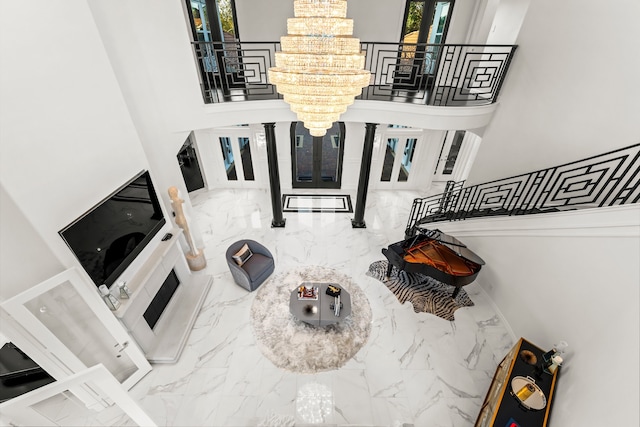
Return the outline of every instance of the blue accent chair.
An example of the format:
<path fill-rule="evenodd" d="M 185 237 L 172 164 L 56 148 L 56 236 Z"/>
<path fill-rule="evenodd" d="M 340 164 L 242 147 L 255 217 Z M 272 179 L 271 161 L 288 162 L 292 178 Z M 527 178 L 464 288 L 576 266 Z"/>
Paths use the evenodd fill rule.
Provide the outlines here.
<path fill-rule="evenodd" d="M 274 272 L 275 266 L 273 256 L 267 248 L 254 240 L 244 239 L 233 243 L 226 251 L 226 257 L 229 268 L 235 282 L 239 286 L 251 292 L 255 290 Z M 233 257 L 242 247 L 246 242 L 253 255 L 240 267 L 233 258 Z"/>

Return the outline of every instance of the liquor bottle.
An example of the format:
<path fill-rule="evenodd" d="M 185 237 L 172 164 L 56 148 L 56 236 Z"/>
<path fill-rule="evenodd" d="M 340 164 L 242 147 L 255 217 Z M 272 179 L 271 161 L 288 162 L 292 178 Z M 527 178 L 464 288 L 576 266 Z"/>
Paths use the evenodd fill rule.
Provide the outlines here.
<path fill-rule="evenodd" d="M 110 294 L 109 290 L 106 285 L 102 285 L 98 288 L 106 305 L 113 311 L 117 310 L 120 306 L 120 302 L 114 296 Z"/>

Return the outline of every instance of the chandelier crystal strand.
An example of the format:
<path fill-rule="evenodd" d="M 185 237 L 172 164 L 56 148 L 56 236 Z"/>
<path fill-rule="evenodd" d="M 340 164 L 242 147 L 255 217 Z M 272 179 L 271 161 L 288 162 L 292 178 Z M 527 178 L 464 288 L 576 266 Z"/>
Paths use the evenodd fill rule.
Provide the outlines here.
<path fill-rule="evenodd" d="M 303 122 L 313 136 L 324 136 L 326 132 L 347 108 L 369 83 L 371 72 L 364 70 L 365 57 L 360 48 L 360 40 L 352 37 L 354 20 L 346 18 L 347 0 L 294 0 L 294 18 L 289 18 L 287 22 L 288 35 L 281 37 L 281 52 L 275 52 L 276 67 L 269 68 L 269 79 L 297 115 L 299 121 Z"/>

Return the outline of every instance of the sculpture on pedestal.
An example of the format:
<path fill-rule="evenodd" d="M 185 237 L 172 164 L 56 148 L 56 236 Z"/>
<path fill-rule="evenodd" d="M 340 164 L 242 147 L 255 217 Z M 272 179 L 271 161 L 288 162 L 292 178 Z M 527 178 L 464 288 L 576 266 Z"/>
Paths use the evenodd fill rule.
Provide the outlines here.
<path fill-rule="evenodd" d="M 182 229 L 190 250 L 186 255 L 187 262 L 191 271 L 199 271 L 206 267 L 206 260 L 203 251 L 197 248 L 197 246 L 190 232 L 187 220 L 183 210 L 183 206 L 184 200 L 179 198 L 178 189 L 173 186 L 168 189 L 168 192 L 175 215 L 175 223 Z"/>

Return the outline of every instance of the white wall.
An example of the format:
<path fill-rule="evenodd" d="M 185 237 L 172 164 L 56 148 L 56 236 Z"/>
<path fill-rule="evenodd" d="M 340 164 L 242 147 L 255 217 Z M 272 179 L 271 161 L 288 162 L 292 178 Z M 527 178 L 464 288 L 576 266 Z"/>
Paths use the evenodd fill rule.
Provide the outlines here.
<path fill-rule="evenodd" d="M 491 18 L 491 24 L 486 41 L 487 44 L 516 44 L 520 29 L 526 15 L 531 0 L 502 0 Z"/>
<path fill-rule="evenodd" d="M 43 0 L 30 3 L 29 23 L 27 32 L 24 21 L 25 5 L 14 2 L 0 2 L 0 50 L 3 56 L 0 71 L 0 152 L 0 182 L 16 206 L 12 216 L 21 214 L 25 217 L 18 222 L 28 237 L 35 230 L 49 250 L 67 267 L 78 264 L 57 232 L 148 166 L 141 144 L 86 2 L 82 0 Z M 28 263 L 2 264 L 9 277 L 22 274 Z M 51 270 L 51 262 L 45 259 L 42 265 L 34 264 L 36 272 L 30 282 Z M 41 242 L 29 238 L 25 243 L 36 253 L 43 251 L 36 248 Z"/>
<path fill-rule="evenodd" d="M 401 36 L 406 0 L 348 0 L 347 17 L 354 20 L 354 29 L 353 36 L 364 42 L 398 42 Z M 244 0 L 236 0 L 236 7 L 240 39 L 244 42 L 253 41 L 279 41 L 280 37 L 287 34 L 286 19 L 294 17 L 293 0 L 274 0 L 266 1 Z M 476 1 L 458 1 L 454 7 L 454 13 L 450 24 L 447 43 L 465 43 L 468 28 L 473 17 Z"/>
<path fill-rule="evenodd" d="M 0 267 L 0 301 L 4 301 L 18 294 L 24 290 L 64 270 L 56 255 L 49 249 L 39 234 L 31 225 L 6 192 L 4 186 L 0 186 L 0 237 Z M 5 343 L 0 339 L 0 346 Z"/>
<path fill-rule="evenodd" d="M 274 0 L 266 1 L 244 0 L 235 0 L 238 30 L 241 42 L 257 41 L 280 42 L 280 37 L 287 34 L 287 18 L 294 16 L 293 0 Z"/>
<path fill-rule="evenodd" d="M 525 337 L 544 349 L 549 349 L 560 340 L 566 340 L 570 346 L 560 375 L 550 423 L 555 426 L 588 426 L 639 425 L 638 402 L 640 398 L 639 383 L 640 296 L 638 285 L 640 281 L 640 205 L 586 210 L 577 212 L 525 216 L 438 224 L 438 228 L 459 238 L 486 261 L 477 279 L 507 320 L 517 337 Z"/>
<path fill-rule="evenodd" d="M 609 8 L 598 3 L 569 0 L 560 3 L 549 0 L 539 0 L 530 4 L 517 41 L 519 46 L 502 89 L 496 114 L 484 134 L 482 144 L 468 182 L 478 183 L 574 161 L 640 142 L 640 105 L 640 87 L 637 83 L 640 67 L 639 43 L 640 33 L 636 20 L 640 13 L 640 1 L 624 0 Z"/>

